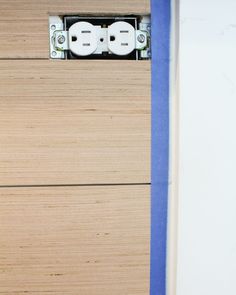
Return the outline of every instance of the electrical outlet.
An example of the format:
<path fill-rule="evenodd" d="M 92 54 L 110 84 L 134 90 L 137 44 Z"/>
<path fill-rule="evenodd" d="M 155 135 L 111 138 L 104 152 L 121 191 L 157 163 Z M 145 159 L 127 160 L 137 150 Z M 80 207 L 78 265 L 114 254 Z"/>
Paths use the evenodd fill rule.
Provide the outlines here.
<path fill-rule="evenodd" d="M 114 22 L 111 26 L 108 27 L 108 48 L 113 54 L 120 55 L 127 55 L 131 53 L 135 48 L 135 30 L 133 26 L 128 23 L 124 21 Z"/>
<path fill-rule="evenodd" d="M 79 56 L 87 56 L 93 54 L 96 50 L 98 46 L 98 39 L 97 28 L 91 24 L 87 22 L 81 21 L 83 22 L 78 22 L 72 25 L 69 30 L 69 47 L 71 51 L 75 54 Z"/>
<path fill-rule="evenodd" d="M 51 15 L 49 20 L 50 26 L 50 58 L 83 59 L 150 59 L 150 17 L 113 17 L 95 17 L 77 16 L 53 17 Z"/>

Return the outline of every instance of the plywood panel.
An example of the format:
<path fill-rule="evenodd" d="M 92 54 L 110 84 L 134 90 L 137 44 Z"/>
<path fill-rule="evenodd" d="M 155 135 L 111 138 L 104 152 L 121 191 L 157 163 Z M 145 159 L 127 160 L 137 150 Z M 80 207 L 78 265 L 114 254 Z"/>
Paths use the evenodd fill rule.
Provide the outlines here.
<path fill-rule="evenodd" d="M 0 185 L 22 185 L 118 183 L 150 183 L 150 62 L 122 61 L 63 61 L 35 60 L 16 61 L 0 61 Z"/>
<path fill-rule="evenodd" d="M 48 58 L 49 54 L 48 29 L 48 18 L 49 14 L 53 15 L 58 14 L 64 15 L 69 14 L 121 14 L 126 15 L 133 14 L 137 15 L 142 14 L 148 14 L 150 10 L 150 5 L 149 0 L 122 0 L 118 1 L 114 0 L 72 0 L 68 1 L 62 0 L 53 1 L 49 0 L 0 0 L 0 9 L 1 13 L 0 24 L 0 58 Z"/>
<path fill-rule="evenodd" d="M 0 294 L 23 295 L 23 294 L 68 295 L 86 294 L 91 295 L 149 295 L 149 249 L 150 191 L 148 186 L 140 186 L 129 186 L 34 188 L 0 188 Z"/>

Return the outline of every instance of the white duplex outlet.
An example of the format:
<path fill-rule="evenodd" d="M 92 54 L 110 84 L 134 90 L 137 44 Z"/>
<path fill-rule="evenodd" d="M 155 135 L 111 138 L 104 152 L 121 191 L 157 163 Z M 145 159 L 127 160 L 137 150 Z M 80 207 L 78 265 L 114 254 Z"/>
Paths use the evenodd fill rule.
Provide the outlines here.
<path fill-rule="evenodd" d="M 135 30 L 133 26 L 126 22 L 122 21 L 116 22 L 107 28 L 103 28 L 99 26 L 94 26 L 88 22 L 83 22 L 78 22 L 72 25 L 69 30 L 69 47 L 71 51 L 75 54 L 79 56 L 87 56 L 96 53 L 97 49 L 99 54 L 102 51 L 100 47 L 102 47 L 104 51 L 109 51 L 117 55 L 121 55 L 121 56 L 130 54 L 135 48 Z"/>
<path fill-rule="evenodd" d="M 99 56 L 127 56 L 134 52 L 139 51 L 141 59 L 150 57 L 150 21 L 149 17 L 143 17 L 138 25 L 136 18 L 113 17 L 107 18 L 97 17 L 92 17 L 90 23 L 90 19 L 85 17 L 74 17 L 76 20 L 72 18 L 72 23 L 68 26 L 63 24 L 63 20 L 59 17 L 50 17 L 50 46 L 51 58 L 62 58 L 67 56 L 66 51 L 71 53 L 75 56 L 80 57 Z M 103 18 L 107 21 L 103 23 Z M 130 24 L 134 21 L 133 25 Z M 59 24 L 59 20 L 62 22 Z"/>

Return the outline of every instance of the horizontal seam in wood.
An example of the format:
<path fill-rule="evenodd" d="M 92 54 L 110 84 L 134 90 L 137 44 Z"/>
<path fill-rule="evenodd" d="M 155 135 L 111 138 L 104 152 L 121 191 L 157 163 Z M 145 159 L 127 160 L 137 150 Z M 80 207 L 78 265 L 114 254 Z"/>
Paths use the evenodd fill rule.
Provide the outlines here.
<path fill-rule="evenodd" d="M 7 188 L 30 188 L 51 187 L 93 187 L 100 186 L 98 187 L 105 186 L 140 186 L 151 185 L 151 183 L 113 183 L 105 183 L 101 184 L 57 184 L 39 185 L 0 185 L 0 189 Z"/>

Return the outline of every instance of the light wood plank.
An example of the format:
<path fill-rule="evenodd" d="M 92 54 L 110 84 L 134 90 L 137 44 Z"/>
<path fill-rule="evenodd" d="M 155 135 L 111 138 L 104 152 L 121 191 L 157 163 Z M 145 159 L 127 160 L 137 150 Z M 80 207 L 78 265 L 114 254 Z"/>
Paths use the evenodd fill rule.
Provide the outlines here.
<path fill-rule="evenodd" d="M 150 221 L 150 191 L 149 186 L 102 186 L 100 187 L 20 188 L 0 189 L 0 294 L 23 295 L 43 294 L 48 295 L 76 295 L 80 294 L 97 295 L 148 295 L 149 291 Z"/>
<path fill-rule="evenodd" d="M 143 14 L 148 14 L 150 11 L 150 0 L 122 0 L 118 1 L 114 0 L 72 0 L 68 1 L 62 0 L 53 1 L 49 0 L 0 0 L 0 9 L 1 13 L 0 24 L 0 58 L 49 58 L 48 25 L 48 17 L 49 15 L 83 14 L 120 14 L 127 15 L 132 14 L 136 15 Z"/>
<path fill-rule="evenodd" d="M 15 61 L 0 61 L 0 185 L 92 184 L 97 183 L 150 183 L 150 178 L 150 62 L 124 61 L 36 61 L 32 60 L 22 61 Z"/>

